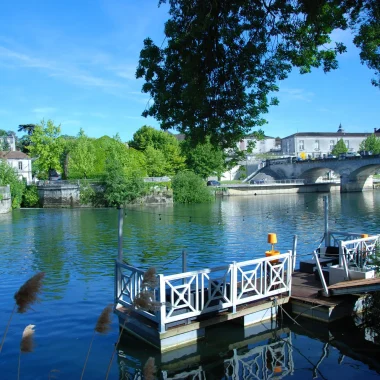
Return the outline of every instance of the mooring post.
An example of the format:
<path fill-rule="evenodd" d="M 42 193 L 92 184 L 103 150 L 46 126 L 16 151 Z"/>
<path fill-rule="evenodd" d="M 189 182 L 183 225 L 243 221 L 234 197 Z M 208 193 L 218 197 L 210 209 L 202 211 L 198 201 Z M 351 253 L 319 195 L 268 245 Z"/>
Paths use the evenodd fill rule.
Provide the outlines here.
<path fill-rule="evenodd" d="M 329 225 L 328 217 L 329 209 L 329 205 L 328 196 L 324 196 L 323 198 L 324 202 L 324 224 L 325 230 L 324 234 L 325 242 L 325 247 L 326 247 L 330 246 L 330 242 Z"/>
<path fill-rule="evenodd" d="M 123 257 L 123 208 L 120 207 L 119 209 L 118 228 L 118 260 L 121 261 L 122 261 Z"/>

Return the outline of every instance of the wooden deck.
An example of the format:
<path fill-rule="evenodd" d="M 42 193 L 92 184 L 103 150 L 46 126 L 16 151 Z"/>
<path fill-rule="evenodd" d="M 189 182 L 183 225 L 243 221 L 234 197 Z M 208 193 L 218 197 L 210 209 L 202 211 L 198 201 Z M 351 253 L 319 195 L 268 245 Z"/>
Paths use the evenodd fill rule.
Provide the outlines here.
<path fill-rule="evenodd" d="M 320 282 L 316 280 L 314 274 L 295 272 L 292 277 L 292 291 L 289 304 L 293 313 L 325 322 L 329 322 L 351 315 L 361 305 L 357 304 L 360 297 L 359 293 L 364 291 L 359 288 L 370 281 L 368 280 L 359 280 L 363 284 L 351 287 L 350 283 L 355 281 L 348 281 L 330 286 L 333 293 L 333 287 L 340 289 L 341 293 L 335 293 L 333 297 L 326 297 L 322 295 L 322 286 Z M 376 285 L 380 287 L 380 283 L 376 281 Z M 345 288 L 345 293 L 342 292 Z"/>
<path fill-rule="evenodd" d="M 366 279 L 354 280 L 342 282 L 329 286 L 328 289 L 332 296 L 338 295 L 353 294 L 361 293 L 365 292 L 380 291 L 380 278 L 372 278 L 370 279 Z"/>

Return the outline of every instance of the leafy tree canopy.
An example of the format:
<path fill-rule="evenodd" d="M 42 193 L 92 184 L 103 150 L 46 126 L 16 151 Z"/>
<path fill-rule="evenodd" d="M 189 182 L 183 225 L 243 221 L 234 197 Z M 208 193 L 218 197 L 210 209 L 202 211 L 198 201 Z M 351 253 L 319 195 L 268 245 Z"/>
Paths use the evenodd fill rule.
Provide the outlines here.
<path fill-rule="evenodd" d="M 206 1 L 202 0 L 169 0 L 170 18 L 165 25 L 165 45 L 158 46 L 149 38 L 145 39 L 135 77 L 145 79 L 142 91 L 149 94 L 153 101 L 142 115 L 155 117 L 161 124 L 163 130 L 176 129 L 189 137 L 194 146 L 209 135 L 211 144 L 224 148 L 233 146 L 254 128 L 266 124 L 262 115 L 268 112 L 269 106 L 278 104 L 278 99 L 269 95 L 278 91 L 278 82 L 285 79 L 295 66 L 303 73 L 309 73 L 313 68 L 322 67 L 325 72 L 338 68 L 337 56 L 347 50 L 344 44 L 338 41 L 331 47 L 331 34 L 333 30 L 352 28 L 354 35 L 354 42 L 361 50 L 361 61 L 376 71 L 373 85 L 380 85 L 380 61 L 378 48 L 380 39 L 380 2 L 376 0 L 263 0 L 256 1 L 232 0 Z M 159 4 L 167 2 L 160 0 Z"/>
<path fill-rule="evenodd" d="M 54 169 L 59 172 L 62 172 L 61 158 L 65 145 L 65 140 L 60 137 L 60 126 L 54 125 L 53 121 L 49 119 L 46 123 L 43 119 L 40 124 L 35 126 L 33 133 L 30 137 L 30 145 L 27 147 L 31 156 L 36 158 L 33 164 L 35 165 L 38 171 L 38 176 L 41 178 L 46 178 L 50 171 Z"/>
<path fill-rule="evenodd" d="M 79 133 L 78 137 L 75 141 L 75 144 L 69 155 L 68 161 L 69 173 L 70 178 L 91 178 L 94 169 L 95 151 L 92 139 L 88 138 L 81 129 Z"/>
<path fill-rule="evenodd" d="M 371 153 L 373 154 L 380 154 L 380 138 L 375 135 L 376 134 L 371 134 L 371 135 L 361 142 L 359 146 L 359 151 L 373 152 Z"/>
<path fill-rule="evenodd" d="M 25 184 L 23 180 L 19 179 L 18 174 L 15 169 L 8 165 L 5 160 L 0 159 L 0 186 L 10 185 L 11 198 L 12 204 L 12 208 L 19 208 L 21 203 L 22 199 L 23 192 L 25 188 Z"/>
<path fill-rule="evenodd" d="M 345 153 L 349 150 L 348 149 L 343 140 L 344 139 L 340 139 L 334 147 L 331 152 L 334 155 L 339 156 L 337 155 Z"/>
<path fill-rule="evenodd" d="M 148 166 L 147 167 L 148 175 L 152 176 L 156 176 L 158 172 L 163 173 L 159 175 L 172 175 L 180 170 L 184 169 L 184 165 L 185 159 L 181 152 L 180 146 L 178 141 L 172 134 L 162 131 L 161 131 L 149 126 L 142 126 L 133 136 L 133 140 L 129 142 L 129 146 L 144 152 L 145 154 Z M 154 159 L 158 160 L 155 167 Z"/>
<path fill-rule="evenodd" d="M 186 161 L 188 168 L 201 177 L 205 179 L 210 176 L 216 176 L 220 177 L 223 172 L 225 168 L 225 155 L 222 149 L 219 148 L 212 145 L 209 138 L 206 138 L 206 142 L 198 144 L 193 148 L 189 142 L 185 140 L 182 144 L 182 148 L 186 157 Z"/>
<path fill-rule="evenodd" d="M 173 194 L 173 198 L 174 202 L 179 203 L 204 203 L 212 201 L 213 197 L 211 192 L 209 188 L 207 188 L 205 181 L 200 177 L 191 171 L 182 171 L 175 175 L 172 181 Z"/>
<path fill-rule="evenodd" d="M 35 124 L 21 124 L 23 125 L 19 125 L 18 132 L 23 132 L 30 136 L 32 135 L 36 126 Z"/>

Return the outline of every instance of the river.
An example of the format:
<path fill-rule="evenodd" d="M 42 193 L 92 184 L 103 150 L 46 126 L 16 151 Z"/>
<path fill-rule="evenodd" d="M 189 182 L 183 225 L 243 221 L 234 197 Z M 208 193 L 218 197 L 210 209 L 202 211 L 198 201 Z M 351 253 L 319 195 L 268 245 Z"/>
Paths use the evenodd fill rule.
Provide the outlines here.
<path fill-rule="evenodd" d="M 40 271 L 46 272 L 39 301 L 27 313 L 14 315 L 0 358 L 0 379 L 16 379 L 20 365 L 20 379 L 79 379 L 97 320 L 103 308 L 113 301 L 114 260 L 117 254 L 117 209 L 21 209 L 0 216 L 0 332 L 2 337 L 14 304 L 13 295 L 28 278 Z M 268 247 L 267 233 L 277 233 L 278 242 L 276 249 L 282 252 L 291 249 L 294 233 L 298 236 L 298 253 L 302 255 L 310 252 L 319 245 L 323 235 L 323 194 L 276 195 L 270 196 L 218 198 L 210 205 L 137 206 L 125 209 L 123 250 L 125 261 L 143 268 L 156 267 L 158 272 L 173 273 L 180 271 L 182 249 L 187 251 L 189 270 L 235 261 L 241 261 L 263 256 Z M 317 377 L 330 379 L 340 376 L 349 379 L 363 377 L 378 378 L 380 370 L 373 358 L 380 357 L 380 352 L 371 346 L 371 354 L 364 349 L 358 353 L 354 350 L 363 342 L 363 334 L 349 321 L 346 329 L 334 329 L 334 336 L 341 336 L 340 340 L 327 344 L 331 332 L 325 326 L 299 318 L 299 324 L 285 322 L 280 328 L 266 325 L 258 332 L 254 330 L 242 336 L 241 328 L 230 326 L 211 329 L 195 353 L 186 358 L 163 359 L 157 352 L 131 338 L 124 338 L 111 365 L 110 379 L 135 378 L 150 355 L 155 357 L 159 378 L 206 378 L 221 379 L 289 377 L 303 379 Z M 329 194 L 330 220 L 331 229 L 372 234 L 380 233 L 380 191 L 370 191 L 363 193 Z M 104 379 L 118 335 L 117 318 L 113 316 L 112 328 L 108 334 L 95 336 L 85 373 L 84 379 Z M 19 355 L 19 345 L 23 329 L 29 324 L 35 324 L 35 347 L 33 353 Z M 287 363 L 272 366 L 275 345 L 283 343 Z M 231 364 L 236 355 L 248 365 L 237 372 Z M 193 377 L 178 377 L 184 372 L 193 372 Z M 347 336 L 347 329 L 352 332 L 351 343 Z"/>

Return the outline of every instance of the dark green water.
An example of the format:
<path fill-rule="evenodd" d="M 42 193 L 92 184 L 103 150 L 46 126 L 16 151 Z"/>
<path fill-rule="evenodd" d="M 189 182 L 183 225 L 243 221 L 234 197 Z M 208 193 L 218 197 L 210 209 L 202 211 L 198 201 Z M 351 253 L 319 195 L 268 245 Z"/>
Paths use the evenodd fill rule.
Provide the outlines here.
<path fill-rule="evenodd" d="M 13 307 L 13 296 L 23 282 L 38 271 L 46 272 L 41 300 L 27 313 L 14 315 L 0 358 L 0 379 L 17 379 L 19 345 L 23 329 L 29 324 L 36 324 L 34 353 L 22 354 L 20 362 L 20 379 L 47 379 L 52 374 L 58 379 L 79 379 L 97 318 L 104 307 L 113 301 L 113 265 L 117 252 L 117 211 L 106 209 L 58 210 L 17 210 L 5 215 L 0 215 L 0 331 L 2 335 Z M 269 232 L 277 232 L 278 242 L 276 249 L 283 251 L 291 248 L 293 235 L 298 234 L 298 251 L 300 255 L 308 253 L 318 246 L 323 234 L 323 194 L 306 194 L 302 195 L 283 195 L 221 199 L 210 205 L 137 207 L 126 210 L 123 247 L 125 259 L 132 264 L 145 268 L 155 266 L 159 272 L 172 273 L 180 271 L 182 249 L 188 251 L 188 270 L 263 256 L 268 247 L 266 240 Z M 259 334 L 269 333 L 271 337 L 250 335 L 251 343 L 246 343 L 241 331 L 231 326 L 211 330 L 205 340 L 183 368 L 183 359 L 161 363 L 162 358 L 149 348 L 130 338 L 121 344 L 118 359 L 114 358 L 109 379 L 134 378 L 149 356 L 155 356 L 159 372 L 166 371 L 167 378 L 203 366 L 208 370 L 201 375 L 210 378 L 270 378 L 274 377 L 313 378 L 316 365 L 325 351 L 325 326 L 307 327 L 315 332 L 309 336 L 305 329 L 290 325 L 280 331 L 268 327 Z M 380 232 L 380 191 L 355 194 L 330 195 L 330 224 L 333 229 L 373 234 Z M 317 372 L 317 377 L 330 379 L 342 374 L 347 378 L 376 378 L 378 374 L 371 355 L 364 350 L 358 357 L 344 350 L 352 349 L 348 340 L 344 349 L 338 344 L 329 346 Z M 291 374 L 283 369 L 281 373 L 277 372 L 262 358 L 266 371 L 255 377 L 247 372 L 231 374 L 228 360 L 235 354 L 254 355 L 273 355 L 270 350 L 279 335 L 281 339 L 291 338 L 293 369 Z M 117 321 L 114 317 L 112 329 L 109 334 L 95 336 L 84 379 L 104 379 L 118 333 Z M 257 368 L 247 359 L 248 366 L 258 372 Z M 359 333 L 355 345 L 364 339 Z M 240 344 L 239 352 L 233 348 Z"/>

